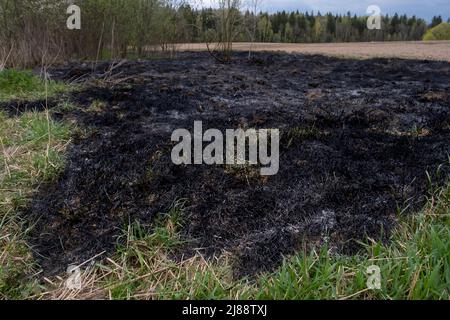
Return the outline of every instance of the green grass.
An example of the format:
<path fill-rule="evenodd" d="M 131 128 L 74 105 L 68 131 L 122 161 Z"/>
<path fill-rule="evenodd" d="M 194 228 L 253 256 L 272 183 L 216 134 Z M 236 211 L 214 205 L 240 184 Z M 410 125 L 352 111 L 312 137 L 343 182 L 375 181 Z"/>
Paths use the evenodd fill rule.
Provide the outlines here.
<path fill-rule="evenodd" d="M 6 69 L 0 72 L 0 101 L 21 100 L 36 100 L 43 99 L 47 97 L 51 97 L 68 90 L 67 86 L 61 83 L 53 81 L 47 81 L 47 83 L 31 73 L 30 71 L 21 71 L 10 69 Z"/>
<path fill-rule="evenodd" d="M 259 285 L 260 291 L 256 294 L 256 298 L 265 299 L 400 299 L 440 299 L 447 300 L 450 296 L 450 221 L 449 217 L 450 193 L 450 187 L 440 189 L 434 194 L 432 200 L 435 204 L 431 205 L 422 213 L 404 220 L 394 234 L 390 244 L 373 243 L 367 244 L 365 253 L 350 257 L 332 255 L 326 248 L 306 254 L 300 254 L 287 261 L 276 273 L 264 276 L 260 281 Z M 372 265 L 379 266 L 381 273 L 381 290 L 369 290 L 366 284 L 367 278 L 367 268 Z"/>
<path fill-rule="evenodd" d="M 9 118 L 0 112 L 0 298 L 16 299 L 26 297 L 34 293 L 38 286 L 38 279 L 32 276 L 37 269 L 32 258 L 31 252 L 26 242 L 27 226 L 18 213 L 25 207 L 39 183 L 53 180 L 64 167 L 64 149 L 69 140 L 70 130 L 68 125 L 52 121 L 45 112 L 39 113 L 26 113 L 17 118 Z"/>

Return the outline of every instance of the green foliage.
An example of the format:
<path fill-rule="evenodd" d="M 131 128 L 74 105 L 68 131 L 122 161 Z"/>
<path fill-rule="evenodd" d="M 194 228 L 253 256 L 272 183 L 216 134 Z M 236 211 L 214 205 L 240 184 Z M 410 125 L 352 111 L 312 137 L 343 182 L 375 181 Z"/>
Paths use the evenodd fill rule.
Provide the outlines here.
<path fill-rule="evenodd" d="M 423 38 L 424 41 L 445 40 L 450 40 L 450 24 L 443 22 L 433 28 L 429 29 L 426 33 Z"/>
<path fill-rule="evenodd" d="M 273 37 L 273 31 L 272 24 L 270 20 L 267 15 L 263 15 L 259 20 L 258 25 L 258 32 L 259 36 L 258 37 L 259 41 L 264 42 L 271 42 Z"/>

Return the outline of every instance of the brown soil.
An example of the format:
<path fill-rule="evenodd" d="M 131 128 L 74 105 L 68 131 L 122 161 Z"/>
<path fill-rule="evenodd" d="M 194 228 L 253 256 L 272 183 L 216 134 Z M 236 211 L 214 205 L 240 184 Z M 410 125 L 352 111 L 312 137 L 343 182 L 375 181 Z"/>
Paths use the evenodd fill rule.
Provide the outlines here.
<path fill-rule="evenodd" d="M 253 44 L 247 43 L 234 43 L 233 49 L 239 51 L 249 51 L 251 49 L 255 51 L 281 51 L 289 53 L 314 54 L 320 54 L 332 56 L 352 58 L 375 58 L 379 57 L 392 58 L 415 59 L 421 59 L 443 61 L 450 61 L 450 41 L 431 41 L 427 42 L 415 41 L 409 42 L 382 42 L 348 43 L 332 43 L 310 44 L 271 43 L 257 43 Z M 179 50 L 206 50 L 206 44 L 183 44 L 179 46 Z"/>

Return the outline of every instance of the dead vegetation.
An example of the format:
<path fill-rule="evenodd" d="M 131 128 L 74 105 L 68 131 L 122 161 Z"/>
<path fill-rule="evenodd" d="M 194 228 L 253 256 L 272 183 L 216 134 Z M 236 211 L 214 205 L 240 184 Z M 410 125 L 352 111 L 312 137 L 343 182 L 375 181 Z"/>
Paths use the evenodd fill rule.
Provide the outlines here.
<path fill-rule="evenodd" d="M 89 0 L 83 1 L 81 12 L 81 28 L 71 30 L 66 27 L 68 17 L 67 10 L 69 5 L 68 1 L 52 0 L 47 0 L 44 5 L 41 0 L 1 0 L 0 5 L 0 66 L 27 68 L 42 65 L 44 59 L 44 64 L 56 61 L 61 62 L 71 58 L 89 58 L 95 62 L 104 59 L 119 60 L 128 56 L 131 50 L 137 57 L 147 57 L 161 51 L 172 56 L 176 47 L 176 43 L 186 41 L 185 31 L 187 23 L 178 11 L 179 6 L 185 2 L 177 1 L 141 0 L 137 1 L 115 0 Z"/>
<path fill-rule="evenodd" d="M 240 11 L 242 5 L 241 0 L 218 0 L 217 3 L 218 7 L 217 14 L 218 27 L 216 31 L 209 34 L 211 38 L 206 44 L 209 53 L 219 62 L 226 63 L 231 61 L 233 47 L 233 43 L 238 35 L 241 31 L 242 25 Z"/>
<path fill-rule="evenodd" d="M 440 164 L 445 163 L 448 143 L 448 101 L 418 101 L 409 97 L 419 97 L 429 92 L 446 92 L 449 84 L 446 63 L 379 59 L 362 61 L 289 55 L 254 53 L 256 63 L 247 59 L 247 53 L 235 55 L 236 64 L 216 64 L 204 53 L 190 53 L 175 61 L 125 62 L 110 73 L 128 80 L 112 86 L 96 81 L 104 77 L 104 64 L 92 71 L 91 67 L 77 64 L 49 70 L 58 79 L 72 79 L 73 70 L 84 76 L 86 89 L 73 94 L 71 99 L 77 108 L 57 116 L 75 121 L 88 130 L 76 135 L 68 152 L 69 164 L 56 183 L 42 185 L 27 213 L 28 217 L 42 216 L 34 231 L 34 246 L 42 258 L 39 262 L 49 274 L 61 272 L 61 266 L 84 261 L 103 251 L 114 252 L 119 229 L 131 219 L 148 226 L 177 199 L 187 199 L 181 234 L 188 241 L 175 256 L 190 257 L 197 249 L 206 257 L 228 251 L 238 258 L 232 261 L 236 275 L 254 274 L 280 265 L 283 256 L 296 252 L 301 239 L 330 240 L 335 251 L 350 253 L 359 250 L 358 241 L 368 236 L 385 240 L 394 225 L 399 208 L 407 207 L 410 212 L 423 206 L 427 179 L 425 172 L 434 172 Z M 281 128 L 282 139 L 280 174 L 266 179 L 256 178 L 253 167 L 175 166 L 170 159 L 170 134 L 174 128 L 189 128 L 200 118 L 206 126 L 222 130 L 226 128 Z M 13 108 L 12 115 L 26 111 L 28 103 L 17 106 L 5 104 L 3 109 Z M 328 94 L 307 98 L 310 90 L 320 90 Z M 323 231 L 322 215 L 333 226 Z M 361 69 L 372 70 L 371 77 L 360 74 Z M 426 82 L 414 82 L 418 75 Z M 189 80 L 178 75 L 190 73 Z M 294 69 L 302 70 L 296 74 L 289 72 Z"/>

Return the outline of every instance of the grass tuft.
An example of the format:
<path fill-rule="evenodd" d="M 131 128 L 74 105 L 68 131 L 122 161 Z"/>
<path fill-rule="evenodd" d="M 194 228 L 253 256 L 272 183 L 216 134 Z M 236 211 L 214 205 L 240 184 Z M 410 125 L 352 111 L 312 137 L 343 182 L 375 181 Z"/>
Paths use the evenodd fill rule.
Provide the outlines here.
<path fill-rule="evenodd" d="M 286 261 L 276 273 L 266 275 L 261 278 L 258 286 L 260 290 L 255 297 L 259 299 L 438 299 L 449 300 L 450 293 L 450 184 L 445 187 L 436 189 L 431 195 L 429 203 L 422 213 L 409 217 L 405 217 L 393 235 L 390 244 L 386 245 L 375 242 L 370 242 L 365 245 L 365 253 L 349 257 L 331 254 L 327 248 L 300 254 Z M 380 290 L 372 290 L 368 288 L 366 283 L 368 278 L 367 268 L 373 265 L 380 267 L 381 285 Z"/>
<path fill-rule="evenodd" d="M 21 71 L 10 69 L 6 69 L 0 72 L 0 101 L 21 100 L 36 100 L 43 99 L 47 97 L 51 97 L 68 90 L 68 87 L 64 84 L 53 81 L 47 81 L 47 87 L 45 82 L 33 74 L 29 71 Z"/>

